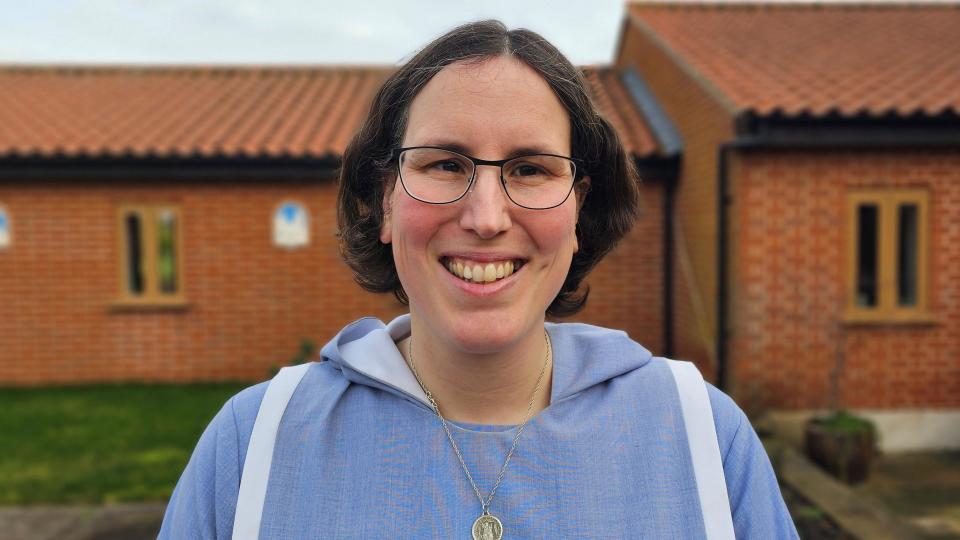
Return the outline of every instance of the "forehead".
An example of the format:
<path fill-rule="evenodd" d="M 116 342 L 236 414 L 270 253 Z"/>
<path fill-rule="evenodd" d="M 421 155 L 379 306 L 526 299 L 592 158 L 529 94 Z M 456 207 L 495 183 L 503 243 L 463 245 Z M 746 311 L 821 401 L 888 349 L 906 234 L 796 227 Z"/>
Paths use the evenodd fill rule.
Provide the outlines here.
<path fill-rule="evenodd" d="M 568 113 L 545 79 L 525 63 L 513 57 L 497 56 L 477 62 L 465 61 L 452 64 L 444 68 L 426 84 L 411 104 L 403 146 L 432 145 L 447 142 L 460 145 L 474 152 L 508 152 L 517 147 L 541 148 L 546 152 L 567 154 L 570 147 L 570 121 Z"/>

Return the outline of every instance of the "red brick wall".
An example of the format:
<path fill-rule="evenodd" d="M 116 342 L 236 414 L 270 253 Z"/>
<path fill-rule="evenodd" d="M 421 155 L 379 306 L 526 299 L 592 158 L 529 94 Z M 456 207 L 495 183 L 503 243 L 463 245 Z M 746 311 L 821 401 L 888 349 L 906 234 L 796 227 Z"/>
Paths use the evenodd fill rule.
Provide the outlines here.
<path fill-rule="evenodd" d="M 663 208 L 664 186 L 662 182 L 644 182 L 641 193 L 641 215 L 633 229 L 587 278 L 591 290 L 588 302 L 584 310 L 569 319 L 624 330 L 634 339 L 656 354 L 664 355 L 663 332 L 663 226 Z"/>
<path fill-rule="evenodd" d="M 741 404 L 758 412 L 764 408 L 815 408 L 829 406 L 829 374 L 838 358 L 846 360 L 839 393 L 840 405 L 852 408 L 943 408 L 960 406 L 960 156 L 938 151 L 826 152 L 755 152 L 736 157 L 731 168 L 732 207 L 730 216 L 733 242 L 730 257 L 732 286 L 730 358 L 736 396 Z M 936 323 L 928 325 L 845 325 L 840 321 L 844 306 L 848 242 L 846 193 L 850 188 L 927 187 L 930 197 L 929 300 Z"/>
<path fill-rule="evenodd" d="M 717 151 L 720 144 L 731 139 L 733 123 L 732 108 L 691 70 L 682 67 L 663 45 L 653 40 L 638 21 L 628 21 L 616 64 L 621 67 L 633 67 L 642 75 L 680 132 L 684 142 L 683 163 L 675 201 L 674 318 L 674 357 L 695 361 L 707 377 L 712 379 L 715 369 L 717 290 Z"/>
<path fill-rule="evenodd" d="M 0 201 L 12 216 L 13 248 L 0 251 L 0 297 L 5 308 L 0 312 L 0 381 L 10 383 L 72 382 L 121 379 L 174 380 L 263 379 L 272 364 L 284 364 L 297 350 L 300 338 L 308 338 L 321 345 L 346 323 L 365 314 L 387 318 L 404 311 L 389 297 L 362 292 L 339 257 L 334 237 L 334 184 L 329 182 L 318 184 L 233 184 L 142 186 L 38 183 L 0 185 Z M 117 206 L 126 203 L 171 203 L 182 208 L 184 281 L 189 308 L 178 311 L 117 311 L 110 309 L 118 288 L 115 220 Z M 286 199 L 301 200 L 310 214 L 311 245 L 305 249 L 289 251 L 272 247 L 270 228 L 274 206 Z"/>
<path fill-rule="evenodd" d="M 186 184 L 0 183 L 0 199 L 12 220 L 13 246 L 0 254 L 0 384 L 72 383 L 113 380 L 183 381 L 266 378 L 269 366 L 284 363 L 296 352 L 301 338 L 311 339 L 320 347 L 346 323 L 368 314 L 386 320 L 406 310 L 390 296 L 366 293 L 353 283 L 351 273 L 339 256 L 335 240 L 334 183 L 195 183 Z M 118 311 L 111 307 L 118 291 L 116 214 L 119 204 L 177 204 L 182 210 L 184 281 L 189 307 L 180 310 Z M 658 323 L 661 308 L 660 231 L 662 201 L 658 185 L 645 187 L 644 216 L 634 232 L 587 281 L 594 287 L 586 314 L 572 319 L 622 328 L 652 349 L 658 350 L 662 331 Z M 302 202 L 310 215 L 311 245 L 291 252 L 271 246 L 272 209 L 284 199 Z"/>

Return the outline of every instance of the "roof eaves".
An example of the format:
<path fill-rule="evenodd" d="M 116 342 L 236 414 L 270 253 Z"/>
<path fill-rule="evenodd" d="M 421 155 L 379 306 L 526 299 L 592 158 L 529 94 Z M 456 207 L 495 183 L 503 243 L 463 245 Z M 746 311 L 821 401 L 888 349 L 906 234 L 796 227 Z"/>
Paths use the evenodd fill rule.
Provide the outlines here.
<path fill-rule="evenodd" d="M 875 115 L 864 112 L 852 115 L 845 115 L 835 109 L 826 114 L 813 114 L 809 112 L 798 114 L 786 114 L 780 111 L 769 114 L 759 114 L 755 111 L 744 111 L 735 118 L 735 139 L 732 144 L 739 148 L 838 148 L 871 147 L 893 148 L 900 147 L 945 147 L 954 148 L 960 146 L 960 116 L 952 109 L 937 115 L 918 113 L 910 115 L 891 114 Z"/>
<path fill-rule="evenodd" d="M 632 101 L 648 124 L 652 133 L 665 156 L 677 156 L 683 154 L 683 143 L 681 135 L 641 75 L 634 68 L 627 68 L 621 72 L 621 79 Z"/>
<path fill-rule="evenodd" d="M 22 153 L 12 152 L 0 155 L 0 180 L 11 178 L 22 179 L 47 179 L 72 178 L 98 180 L 165 180 L 185 179 L 192 180 L 221 179 L 228 180 L 299 179 L 314 179 L 320 181 L 335 179 L 340 165 L 340 156 L 310 156 L 277 158 L 254 155 L 227 155 L 205 156 L 194 154 L 161 155 L 153 154 L 136 156 L 129 153 L 63 155 L 59 154 Z"/>
<path fill-rule="evenodd" d="M 632 25 L 643 33 L 672 60 L 684 72 L 693 80 L 702 87 L 705 92 L 716 100 L 719 105 L 728 111 L 731 115 L 735 115 L 739 109 L 735 103 L 708 77 L 692 66 L 682 54 L 671 46 L 669 42 L 660 36 L 639 17 L 629 10 L 627 14 Z"/>

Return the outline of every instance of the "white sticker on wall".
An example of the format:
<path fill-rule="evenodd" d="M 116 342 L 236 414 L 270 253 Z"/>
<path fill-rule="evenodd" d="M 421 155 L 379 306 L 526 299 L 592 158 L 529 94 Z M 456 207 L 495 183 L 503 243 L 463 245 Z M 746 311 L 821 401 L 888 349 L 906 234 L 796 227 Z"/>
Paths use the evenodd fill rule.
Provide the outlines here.
<path fill-rule="evenodd" d="M 308 216 L 303 206 L 297 203 L 285 202 L 278 207 L 274 214 L 273 223 L 273 242 L 277 247 L 295 248 L 307 245 L 309 241 L 309 235 Z"/>
<path fill-rule="evenodd" d="M 10 246 L 11 241 L 10 222 L 6 210 L 0 207 L 0 249 L 5 248 Z"/>

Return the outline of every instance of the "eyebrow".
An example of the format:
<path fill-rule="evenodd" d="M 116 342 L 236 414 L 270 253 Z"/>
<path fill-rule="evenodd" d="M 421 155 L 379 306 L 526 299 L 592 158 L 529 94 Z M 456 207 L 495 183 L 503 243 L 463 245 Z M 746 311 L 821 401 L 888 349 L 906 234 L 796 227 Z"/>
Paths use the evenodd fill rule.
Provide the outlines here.
<path fill-rule="evenodd" d="M 466 146 L 460 143 L 449 140 L 429 140 L 422 143 L 410 146 L 425 146 L 442 148 L 466 155 L 474 157 Z M 519 146 L 511 149 L 502 159 L 509 159 L 520 156 L 536 154 L 552 154 L 559 155 L 559 152 L 551 150 L 545 147 L 535 146 Z"/>

